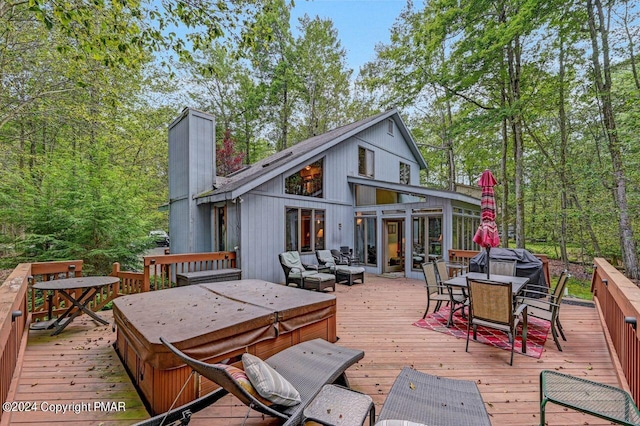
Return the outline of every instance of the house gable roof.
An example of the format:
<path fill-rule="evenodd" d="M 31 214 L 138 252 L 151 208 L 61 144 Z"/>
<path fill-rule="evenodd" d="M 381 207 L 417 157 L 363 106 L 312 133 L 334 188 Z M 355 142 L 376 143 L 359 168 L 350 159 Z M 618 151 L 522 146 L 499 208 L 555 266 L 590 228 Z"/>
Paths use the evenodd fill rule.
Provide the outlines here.
<path fill-rule="evenodd" d="M 351 137 L 387 119 L 393 119 L 416 159 L 421 169 L 426 169 L 427 165 L 410 133 L 396 109 L 393 109 L 338 128 L 325 133 L 305 140 L 295 145 L 239 170 L 224 178 L 217 177 L 217 185 L 213 190 L 200 194 L 196 197 L 198 204 L 221 201 L 236 198 L 277 176 L 306 163 L 309 159 Z"/>

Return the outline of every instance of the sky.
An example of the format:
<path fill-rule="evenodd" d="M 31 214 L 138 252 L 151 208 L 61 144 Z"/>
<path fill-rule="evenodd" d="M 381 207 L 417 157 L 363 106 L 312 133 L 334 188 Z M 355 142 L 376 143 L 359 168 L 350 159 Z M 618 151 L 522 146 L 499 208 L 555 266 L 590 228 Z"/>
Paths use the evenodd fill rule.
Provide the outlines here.
<path fill-rule="evenodd" d="M 295 0 L 295 6 L 291 12 L 291 25 L 295 35 L 297 35 L 298 18 L 307 13 L 312 19 L 316 16 L 331 19 L 338 32 L 338 36 L 347 53 L 347 65 L 354 70 L 354 74 L 357 75 L 360 67 L 375 58 L 375 46 L 379 43 L 389 43 L 390 29 L 406 4 L 406 0 Z"/>

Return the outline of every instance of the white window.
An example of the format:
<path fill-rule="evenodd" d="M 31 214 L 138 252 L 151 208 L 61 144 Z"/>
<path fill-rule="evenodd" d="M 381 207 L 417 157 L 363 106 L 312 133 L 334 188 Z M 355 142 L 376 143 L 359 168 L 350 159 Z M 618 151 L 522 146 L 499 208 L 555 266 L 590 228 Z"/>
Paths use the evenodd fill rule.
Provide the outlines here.
<path fill-rule="evenodd" d="M 388 130 L 387 130 L 389 134 L 393 136 L 394 134 L 394 121 L 391 119 L 390 118 L 387 122 L 388 126 Z"/>

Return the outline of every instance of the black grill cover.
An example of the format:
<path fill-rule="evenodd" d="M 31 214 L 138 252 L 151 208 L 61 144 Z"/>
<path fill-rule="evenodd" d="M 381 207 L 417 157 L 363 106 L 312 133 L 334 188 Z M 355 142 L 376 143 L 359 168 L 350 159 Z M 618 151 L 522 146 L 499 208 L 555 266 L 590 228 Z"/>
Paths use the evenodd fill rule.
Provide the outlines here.
<path fill-rule="evenodd" d="M 516 268 L 516 277 L 529 277 L 529 282 L 526 286 L 533 285 L 547 286 L 542 261 L 525 249 L 517 249 L 491 248 L 490 253 L 491 259 L 500 260 L 513 260 L 517 261 Z M 485 267 L 487 255 L 486 250 L 481 250 L 479 254 L 470 259 L 469 264 L 469 272 L 485 272 Z"/>

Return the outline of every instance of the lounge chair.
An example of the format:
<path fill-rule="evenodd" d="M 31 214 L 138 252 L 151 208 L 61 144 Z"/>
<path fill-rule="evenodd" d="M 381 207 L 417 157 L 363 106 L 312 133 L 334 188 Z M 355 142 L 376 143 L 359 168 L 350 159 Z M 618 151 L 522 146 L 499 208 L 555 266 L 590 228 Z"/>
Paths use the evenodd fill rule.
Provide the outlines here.
<path fill-rule="evenodd" d="M 164 419 L 169 422 L 186 418 L 186 424 L 191 414 L 204 408 L 228 393 L 232 394 L 250 408 L 262 413 L 287 420 L 287 424 L 299 424 L 302 420 L 304 409 L 325 384 L 336 383 L 348 387 L 348 382 L 345 374 L 345 370 L 364 357 L 364 351 L 341 347 L 321 339 L 306 341 L 290 347 L 264 360 L 270 366 L 289 382 L 300 393 L 301 403 L 290 407 L 275 405 L 268 406 L 250 394 L 231 377 L 223 364 L 209 364 L 195 359 L 185 354 L 165 340 L 160 338 L 164 345 L 195 371 L 221 387 L 205 397 L 166 413 L 140 423 L 138 425 L 150 426 L 159 424 Z"/>
<path fill-rule="evenodd" d="M 340 283 L 341 282 L 346 281 L 348 285 L 352 285 L 356 279 L 364 283 L 364 275 L 365 269 L 362 267 L 345 265 L 336 263 L 335 257 L 330 250 L 317 250 L 316 255 L 320 267 L 325 267 L 329 268 L 330 272 L 336 276 L 336 282 Z"/>
<path fill-rule="evenodd" d="M 475 381 L 449 379 L 423 373 L 405 366 L 396 379 L 383 405 L 377 420 L 379 425 L 392 420 L 400 420 L 428 425 L 487 426 L 491 424 L 485 405 Z"/>

